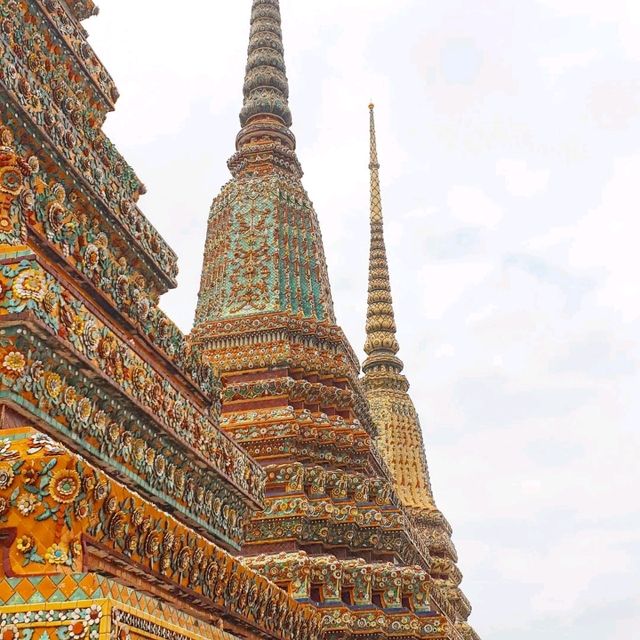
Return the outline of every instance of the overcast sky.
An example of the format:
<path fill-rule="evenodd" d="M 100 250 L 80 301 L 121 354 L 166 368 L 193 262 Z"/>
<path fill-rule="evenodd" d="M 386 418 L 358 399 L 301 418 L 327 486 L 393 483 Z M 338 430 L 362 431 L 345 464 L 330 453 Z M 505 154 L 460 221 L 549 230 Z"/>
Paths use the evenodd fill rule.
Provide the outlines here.
<path fill-rule="evenodd" d="M 401 350 L 425 432 L 436 499 L 454 527 L 466 591 L 474 606 L 472 621 L 484 640 L 615 640 L 640 637 L 640 373 L 640 222 L 640 1 L 631 0 L 281 0 L 295 134 L 306 183 L 322 225 L 338 320 L 360 353 L 364 338 L 368 235 L 368 101 L 376 101 L 388 246 Z M 100 0 L 101 15 L 86 22 L 93 46 L 115 78 L 122 96 L 105 129 L 150 189 L 140 206 L 180 256 L 180 287 L 163 298 L 163 307 L 188 332 L 195 306 L 208 211 L 212 198 L 229 177 L 225 161 L 233 153 L 248 37 L 250 0 Z"/>

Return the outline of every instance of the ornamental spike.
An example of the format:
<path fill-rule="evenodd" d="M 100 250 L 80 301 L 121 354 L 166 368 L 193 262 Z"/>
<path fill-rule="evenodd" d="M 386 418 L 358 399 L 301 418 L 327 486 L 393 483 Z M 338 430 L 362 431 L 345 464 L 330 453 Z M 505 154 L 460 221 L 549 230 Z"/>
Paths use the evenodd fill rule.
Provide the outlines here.
<path fill-rule="evenodd" d="M 368 357 L 363 366 L 364 374 L 378 370 L 389 370 L 399 373 L 403 370 L 404 365 L 396 355 L 400 349 L 397 339 L 389 272 L 384 236 L 383 217 L 379 171 L 380 167 L 378 159 L 375 123 L 374 105 L 370 104 L 370 224 L 371 228 L 368 299 L 365 351 Z"/>
<path fill-rule="evenodd" d="M 277 137 L 291 148 L 295 148 L 295 139 L 289 130 L 292 123 L 292 115 L 288 104 L 289 88 L 285 65 L 280 12 L 278 0 L 253 0 L 247 64 L 243 90 L 244 100 L 240 115 L 242 130 L 238 138 L 238 149 L 248 136 L 255 137 L 257 131 Z M 260 125 L 267 125 L 265 130 Z"/>

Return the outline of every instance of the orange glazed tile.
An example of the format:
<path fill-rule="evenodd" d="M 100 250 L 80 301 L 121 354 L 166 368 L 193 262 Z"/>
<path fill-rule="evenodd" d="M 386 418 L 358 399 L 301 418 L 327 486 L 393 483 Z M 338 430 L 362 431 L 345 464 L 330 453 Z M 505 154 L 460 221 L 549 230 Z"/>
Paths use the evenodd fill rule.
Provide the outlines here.
<path fill-rule="evenodd" d="M 67 575 L 58 586 L 58 589 L 68 598 L 75 592 L 78 587 L 76 580 L 71 576 Z"/>
<path fill-rule="evenodd" d="M 38 592 L 42 595 L 47 601 L 57 589 L 57 586 L 52 582 L 48 576 L 45 576 L 41 581 L 38 587 Z"/>
<path fill-rule="evenodd" d="M 36 587 L 32 584 L 30 580 L 25 578 L 17 585 L 16 590 L 25 601 L 28 601 L 31 596 L 37 591 Z"/>
<path fill-rule="evenodd" d="M 0 582 L 0 602 L 4 603 L 8 601 L 11 597 L 13 595 L 14 591 L 4 578 Z"/>

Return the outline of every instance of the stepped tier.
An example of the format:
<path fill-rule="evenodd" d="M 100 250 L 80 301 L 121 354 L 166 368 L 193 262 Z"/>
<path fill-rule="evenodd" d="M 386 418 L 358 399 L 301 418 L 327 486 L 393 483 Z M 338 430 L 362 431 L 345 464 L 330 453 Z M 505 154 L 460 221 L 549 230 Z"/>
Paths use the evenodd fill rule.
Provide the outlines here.
<path fill-rule="evenodd" d="M 0 507 L 4 520 L 0 545 L 5 573 L 24 581 L 23 594 L 30 585 L 30 593 L 37 592 L 45 576 L 52 586 L 63 580 L 75 587 L 66 597 L 72 601 L 79 599 L 71 594 L 80 589 L 93 595 L 86 601 L 90 613 L 83 617 L 69 617 L 86 623 L 68 640 L 80 640 L 91 626 L 99 624 L 103 602 L 95 593 L 104 582 L 100 575 L 112 576 L 123 586 L 108 590 L 121 596 L 131 588 L 136 589 L 135 600 L 138 609 L 146 600 L 149 612 L 160 614 L 158 599 L 179 604 L 178 608 L 211 625 L 212 637 L 225 637 L 214 628 L 223 618 L 231 637 L 245 637 L 246 629 L 256 638 L 317 640 L 322 617 L 312 609 L 299 604 L 271 582 L 244 567 L 242 563 L 107 475 L 99 471 L 46 436 L 30 428 L 5 429 L 0 461 Z M 136 630 L 136 615 L 126 610 L 115 621 Z M 15 625 L 24 628 L 28 621 L 18 617 Z M 175 618 L 184 621 L 187 616 L 176 611 Z M 57 620 L 47 607 L 47 619 Z M 162 636 L 166 632 L 159 628 L 155 632 Z M 150 631 L 141 625 L 139 632 Z M 49 597 L 56 587 L 50 587 Z"/>
<path fill-rule="evenodd" d="M 106 113 L 111 110 L 118 95 L 112 80 L 87 43 L 85 30 L 69 16 L 66 4 L 58 0 L 23 2 L 9 0 L 0 6 L 0 18 L 7 27 L 0 36 L 0 53 L 3 69 L 0 88 L 5 95 L 0 112 L 4 124 L 11 128 L 21 149 L 21 155 L 34 156 L 50 177 L 47 187 L 56 187 L 55 194 L 47 194 L 51 202 L 56 202 L 55 210 L 44 215 L 45 238 L 63 245 L 63 256 L 69 264 L 83 262 L 82 247 L 77 245 L 83 225 L 106 237 L 109 253 L 113 254 L 116 262 L 125 261 L 125 270 L 144 279 L 146 292 L 152 300 L 175 284 L 177 262 L 175 254 L 136 206 L 136 202 L 145 189 L 133 171 L 101 129 Z"/>

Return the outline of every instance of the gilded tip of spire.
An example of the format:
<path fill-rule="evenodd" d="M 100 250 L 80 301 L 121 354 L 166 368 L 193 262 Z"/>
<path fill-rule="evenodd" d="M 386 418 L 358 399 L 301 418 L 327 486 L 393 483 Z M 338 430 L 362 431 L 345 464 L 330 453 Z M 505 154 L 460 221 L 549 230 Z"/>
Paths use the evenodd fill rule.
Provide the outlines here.
<path fill-rule="evenodd" d="M 375 106 L 373 102 L 371 102 L 368 106 L 370 110 L 373 110 Z"/>

